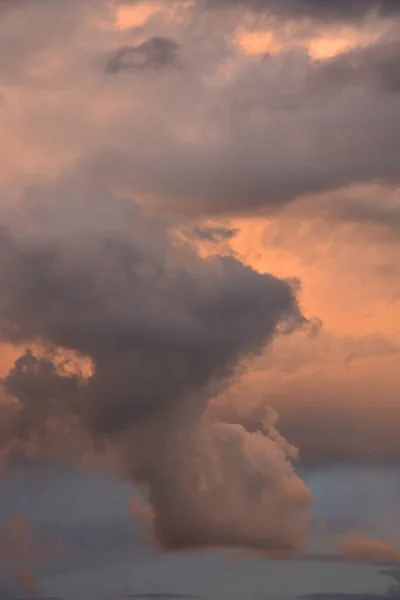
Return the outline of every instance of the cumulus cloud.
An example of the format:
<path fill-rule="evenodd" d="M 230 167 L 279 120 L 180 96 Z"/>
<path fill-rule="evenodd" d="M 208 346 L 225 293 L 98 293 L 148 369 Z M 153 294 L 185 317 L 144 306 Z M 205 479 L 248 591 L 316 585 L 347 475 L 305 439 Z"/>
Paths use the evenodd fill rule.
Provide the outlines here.
<path fill-rule="evenodd" d="M 12 215 L 8 214 L 2 229 L 0 278 L 3 288 L 0 331 L 2 340 L 20 344 L 41 344 L 48 350 L 44 359 L 26 351 L 3 380 L 3 388 L 19 402 L 3 407 L 9 417 L 2 448 L 7 452 L 7 442 L 40 440 L 42 453 L 45 449 L 48 423 L 75 418 L 94 443 L 109 440 L 121 449 L 121 469 L 145 488 L 154 511 L 154 528 L 162 546 L 176 548 L 206 545 L 249 545 L 283 552 L 299 549 L 306 526 L 309 492 L 293 470 L 289 446 L 277 438 L 247 433 L 243 428 L 209 422 L 205 412 L 208 401 L 234 378 L 244 359 L 260 353 L 282 325 L 287 331 L 305 324 L 291 284 L 268 274 L 260 274 L 231 256 L 202 258 L 190 247 L 172 238 L 168 221 L 148 216 L 131 200 L 109 199 L 94 188 L 62 176 L 56 183 L 30 191 Z M 51 352 L 60 347 L 90 358 L 94 368 L 87 378 L 54 365 Z"/>
<path fill-rule="evenodd" d="M 266 406 L 275 408 L 279 417 L 277 426 L 282 435 L 300 450 L 301 464 L 308 468 L 318 468 L 336 465 L 348 466 L 399 465 L 400 455 L 397 440 L 397 427 L 399 415 L 396 390 L 393 385 L 393 374 L 382 369 L 381 377 L 389 376 L 387 384 L 382 386 L 372 374 L 359 381 L 368 366 L 375 363 L 373 357 L 369 363 L 360 365 L 353 377 L 333 368 L 328 377 L 309 366 L 297 373 L 273 371 L 252 384 L 251 380 L 236 388 L 222 400 L 215 403 L 214 407 L 220 418 L 231 423 L 241 423 L 249 432 L 264 431 L 263 416 Z M 396 368 L 397 357 L 393 362 L 393 372 Z"/>
<path fill-rule="evenodd" d="M 142 26 L 118 27 L 114 4 L 89 2 L 18 3 L 4 11 L 0 25 L 0 49 L 5 59 L 0 68 L 4 109 L 3 138 L 12 140 L 3 160 L 12 187 L 30 178 L 73 167 L 76 178 L 61 174 L 54 183 L 29 188 L 22 202 L 0 220 L 0 340 L 28 348 L 2 382 L 9 401 L 2 406 L 1 435 L 4 457 L 21 449 L 54 453 L 56 444 L 76 457 L 82 446 L 89 452 L 113 445 L 119 470 L 142 485 L 154 511 L 154 527 L 162 547 L 246 545 L 273 555 L 300 548 L 310 494 L 292 469 L 296 451 L 277 431 L 275 416 L 263 414 L 255 426 L 245 419 L 216 419 L 209 402 L 229 386 L 252 357 L 257 356 L 285 325 L 288 332 L 304 322 L 291 284 L 245 265 L 233 252 L 204 259 L 172 232 L 182 215 L 204 217 L 262 211 L 270 215 L 302 198 L 360 183 L 380 182 L 387 189 L 398 184 L 400 147 L 395 124 L 400 120 L 396 64 L 398 37 L 376 42 L 322 62 L 313 59 L 304 40 L 295 47 L 286 45 L 281 25 L 276 25 L 280 46 L 249 56 L 236 41 L 243 14 L 203 10 L 217 6 L 209 1 L 171 11 L 158 9 Z M 384 420 L 375 408 L 363 417 L 369 438 L 349 425 L 359 419 L 356 403 L 338 415 L 336 388 L 324 393 L 324 412 L 318 411 L 320 390 L 294 386 L 272 403 L 282 414 L 280 431 L 299 448 L 306 463 L 374 459 L 373 432 Z M 399 2 L 294 2 L 230 2 L 217 5 L 261 10 L 282 18 L 314 21 L 307 35 L 324 34 L 326 24 L 357 19 L 375 11 L 375 16 L 395 15 Z M 357 221 L 397 233 L 398 207 L 336 200 L 337 211 L 329 210 L 330 222 Z M 189 225 L 182 237 L 218 245 L 236 238 L 236 227 Z M 55 363 L 55 352 L 70 350 L 93 365 L 89 376 Z M 382 460 L 397 460 L 394 422 L 378 450 Z M 147 210 L 156 208 L 163 217 L 150 217 L 137 203 L 120 197 L 136 198 Z M 293 412 L 293 396 L 304 404 Z M 340 441 L 331 426 L 334 419 L 341 434 Z M 45 349 L 40 356 L 31 345 Z"/>

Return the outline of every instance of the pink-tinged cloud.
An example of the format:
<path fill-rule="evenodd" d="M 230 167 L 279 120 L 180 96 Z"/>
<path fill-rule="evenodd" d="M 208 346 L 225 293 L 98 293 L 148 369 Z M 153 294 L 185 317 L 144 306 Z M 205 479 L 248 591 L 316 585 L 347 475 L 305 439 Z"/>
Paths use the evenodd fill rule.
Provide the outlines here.
<path fill-rule="evenodd" d="M 372 563 L 386 564 L 400 563 L 400 548 L 394 544 L 389 542 L 365 537 L 355 534 L 351 534 L 339 541 L 338 545 L 341 553 L 350 560 Z"/>

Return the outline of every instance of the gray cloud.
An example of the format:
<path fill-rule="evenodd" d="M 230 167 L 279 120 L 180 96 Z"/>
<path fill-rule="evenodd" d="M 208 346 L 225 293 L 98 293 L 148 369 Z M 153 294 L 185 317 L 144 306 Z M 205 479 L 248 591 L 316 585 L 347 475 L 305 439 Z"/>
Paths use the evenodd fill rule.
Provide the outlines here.
<path fill-rule="evenodd" d="M 34 156 L 52 156 L 52 163 L 81 159 L 106 189 L 128 191 L 133 197 L 144 198 L 165 210 L 199 216 L 237 212 L 275 211 L 298 198 L 361 183 L 382 182 L 395 186 L 398 182 L 400 147 L 395 126 L 400 117 L 396 91 L 398 84 L 396 61 L 399 46 L 395 19 L 387 42 L 345 53 L 332 61 L 314 62 L 303 49 L 286 49 L 266 57 L 244 57 L 233 42 L 236 30 L 242 23 L 240 15 L 193 9 L 186 11 L 177 22 L 157 13 L 139 34 L 137 30 L 95 29 L 96 18 L 111 23 L 106 2 L 90 3 L 54 3 L 48 14 L 41 3 L 26 9 L 23 20 L 15 12 L 1 23 L 0 49 L 7 58 L 2 67 L 4 81 L 26 87 L 31 92 L 20 96 L 18 127 L 10 125 L 12 137 L 21 141 L 21 146 L 35 149 Z M 344 14 L 344 4 L 319 2 L 314 11 Z M 17 104 L 5 94 L 5 115 L 13 125 Z M 150 77 L 110 77 L 103 71 L 107 70 L 119 74 L 152 73 Z M 269 5 L 282 12 L 293 3 L 282 2 Z M 355 11 L 364 11 L 366 3 L 350 3 Z M 12 169 L 15 173 L 31 160 L 29 156 Z M 166 67 L 178 64 L 180 69 L 168 69 L 168 77 L 162 76 Z M 395 5 L 384 3 L 381 10 L 395 10 Z M 313 35 L 324 34 L 324 25 L 318 26 Z M 303 10 L 314 3 L 294 3 Z M 25 40 L 14 49 L 16 39 Z M 46 174 L 49 160 L 44 159 Z"/>
<path fill-rule="evenodd" d="M 218 9 L 242 7 L 246 9 L 273 15 L 290 20 L 306 18 L 319 21 L 352 21 L 364 18 L 372 13 L 382 17 L 389 17 L 397 15 L 400 11 L 397 0 L 364 0 L 360 2 L 349 2 L 345 0 L 196 0 L 202 8 L 206 7 Z M 130 2 L 135 5 L 136 0 Z"/>
<path fill-rule="evenodd" d="M 11 396 L 18 398 L 21 404 L 21 410 L 17 415 L 15 425 L 17 434 L 21 436 L 29 435 L 33 427 L 41 426 L 49 414 L 58 413 L 66 398 L 75 398 L 79 388 L 79 379 L 77 375 L 71 374 L 61 375 L 60 370 L 56 368 L 51 360 L 34 356 L 28 349 L 25 354 L 19 358 L 2 383 L 4 390 Z"/>
<path fill-rule="evenodd" d="M 46 343 L 73 349 L 92 358 L 96 367 L 87 389 L 90 411 L 88 417 L 100 430 L 113 431 L 126 427 L 133 420 L 152 413 L 162 398 L 167 405 L 202 389 L 214 379 L 221 380 L 231 375 L 242 355 L 260 351 L 274 332 L 279 319 L 297 312 L 293 291 L 288 284 L 270 275 L 260 275 L 231 257 L 200 260 L 189 249 L 180 251 L 171 244 L 163 222 L 146 218 L 131 201 L 113 201 L 95 200 L 96 223 L 80 222 L 78 214 L 69 231 L 43 232 L 44 239 L 32 229 L 22 239 L 3 232 L 0 242 L 3 252 L 1 276 L 8 291 L 3 297 L 1 332 L 4 340 L 20 343 L 42 340 Z M 33 374 L 50 394 L 57 389 L 59 395 L 64 385 L 70 391 L 77 383 L 76 379 L 57 380 L 52 366 L 27 356 L 18 363 L 5 381 L 6 390 L 24 396 L 26 385 L 30 385 L 31 400 L 37 395 L 27 377 Z M 50 228 L 51 216 L 45 209 L 44 214 L 37 213 L 35 226 L 44 218 Z M 113 230 L 105 219 L 113 217 L 109 210 L 117 215 Z M 120 232 L 116 228 L 124 218 L 127 224 Z"/>
<path fill-rule="evenodd" d="M 389 41 L 383 40 L 371 46 L 356 48 L 331 59 L 322 61 L 316 64 L 315 75 L 315 84 L 331 92 L 335 89 L 341 89 L 353 86 L 367 86 L 374 92 L 384 94 L 394 94 L 400 92 L 400 70 L 399 66 L 400 50 L 399 39 Z"/>
<path fill-rule="evenodd" d="M 238 229 L 224 227 L 220 226 L 219 227 L 213 226 L 196 226 L 191 229 L 192 236 L 201 240 L 215 243 L 224 240 L 228 240 L 233 238 L 238 233 Z"/>
<path fill-rule="evenodd" d="M 365 410 L 360 403 L 347 396 L 347 404 L 342 401 L 343 395 L 339 392 L 330 394 L 324 393 L 324 403 L 322 407 L 313 393 L 299 395 L 297 399 L 303 398 L 302 410 L 294 414 L 293 408 L 278 401 L 275 405 L 281 415 L 280 430 L 291 442 L 301 448 L 301 457 L 304 465 L 318 467 L 330 465 L 398 465 L 400 458 L 399 448 L 396 439 L 397 409 L 390 406 L 390 402 L 380 406 L 380 411 L 370 406 L 376 397 L 375 392 L 365 393 L 364 400 L 368 402 L 369 411 Z"/>
<path fill-rule="evenodd" d="M 97 182 L 96 191 L 62 178 L 54 185 L 30 191 L 21 207 L 4 221 L 0 237 L 0 332 L 3 341 L 45 345 L 46 357 L 25 353 L 2 383 L 5 391 L 19 400 L 19 406 L 2 406 L 1 434 L 6 450 L 10 436 L 45 453 L 49 425 L 71 418 L 90 440 L 111 441 L 122 453 L 120 469 L 144 486 L 155 510 L 155 528 L 164 547 L 242 545 L 277 553 L 299 547 L 309 495 L 290 466 L 294 453 L 270 423 L 251 429 L 239 423 L 212 423 L 204 413 L 207 402 L 236 376 L 237 369 L 274 337 L 283 318 L 299 326 L 302 321 L 294 294 L 287 282 L 251 270 L 232 257 L 203 260 L 168 235 L 173 223 L 147 217 L 134 203 L 106 197 L 105 190 L 127 190 L 134 196 L 150 197 L 160 208 L 199 214 L 276 210 L 301 196 L 366 181 L 398 182 L 400 148 L 396 127 L 400 114 L 396 93 L 396 43 L 359 50 L 320 65 L 301 51 L 283 52 L 263 58 L 242 56 L 232 43 L 232 31 L 241 21 L 229 22 L 224 37 L 225 17 L 186 22 L 182 27 L 158 21 L 149 25 L 149 40 L 140 46 L 134 33 L 94 32 L 87 14 L 69 8 L 59 14 L 50 38 L 43 36 L 48 23 L 35 3 L 35 20 L 17 18 L 0 26 L 10 34 L 2 39 L 3 56 L 11 56 L 5 76 L 29 89 L 44 49 L 67 56 L 66 66 L 46 79 L 46 96 L 21 94 L 21 115 L 18 127 L 35 150 L 45 151 L 48 136 L 52 156 L 57 139 L 68 157 L 85 156 L 82 178 Z M 323 416 L 305 403 L 300 415 L 282 406 L 282 431 L 301 448 L 305 462 L 397 460 L 396 427 L 377 420 L 386 436 L 377 450 L 369 442 L 375 431 L 373 419 L 366 420 L 368 436 L 354 438 L 354 424 L 359 422 L 358 410 L 352 409 L 350 423 L 329 408 Z M 111 70 L 165 66 L 167 53 L 159 40 L 179 40 L 183 68 L 171 70 L 169 77 L 106 77 L 97 57 L 111 56 Z M 91 357 L 95 371 L 88 379 L 55 366 L 53 353 L 60 346 Z M 360 208 L 358 219 L 388 222 L 391 217 L 375 206 L 368 215 Z M 200 229 L 196 235 L 202 239 L 226 238 L 226 232 Z M 320 4 L 314 8 L 332 19 L 339 3 Z M 339 450 L 331 425 L 336 417 L 342 435 Z M 13 53 L 13 40 L 20 38 L 30 40 Z M 284 14 L 290 3 L 275 4 L 276 14 Z M 358 15 L 373 3 L 353 4 Z M 297 3 L 298 16 L 313 4 Z M 394 4 L 385 3 L 386 11 L 395 11 Z M 83 50 L 77 40 L 89 40 Z"/>
<path fill-rule="evenodd" d="M 178 64 L 179 50 L 179 45 L 173 40 L 162 37 L 153 37 L 136 46 L 127 46 L 120 49 L 108 60 L 105 69 L 107 73 L 114 74 L 124 70 L 137 71 L 150 69 L 155 70 L 164 69 L 169 66 L 175 66 Z"/>
<path fill-rule="evenodd" d="M 398 14 L 400 10 L 398 3 L 394 0 L 365 0 L 362 2 L 349 2 L 345 0 L 230 0 L 225 0 L 225 5 L 237 6 L 241 5 L 248 8 L 271 13 L 291 19 L 305 17 L 318 20 L 350 20 L 362 18 L 372 12 L 375 12 L 382 16 L 386 17 Z M 217 0 L 208 0 L 211 2 L 217 4 Z"/>
<path fill-rule="evenodd" d="M 157 206 L 188 214 L 207 215 L 230 213 L 253 213 L 258 210 L 272 212 L 297 199 L 361 183 L 398 184 L 398 137 L 393 123 L 398 121 L 396 58 L 398 43 L 376 46 L 321 63 L 313 61 L 303 53 L 295 51 L 274 55 L 263 61 L 259 58 L 243 59 L 219 90 L 201 83 L 214 75 L 214 69 L 210 72 L 210 60 L 215 60 L 215 69 L 223 69 L 238 57 L 232 50 L 215 48 L 215 54 L 211 53 L 212 42 L 199 39 L 196 50 L 188 39 L 183 51 L 184 66 L 171 82 L 154 82 L 154 98 L 151 91 L 146 104 L 147 120 L 139 123 L 134 117 L 126 120 L 125 143 L 109 145 L 108 151 L 94 152 L 90 160 L 92 172 L 106 184 L 151 197 Z M 132 139 L 141 139 L 141 146 L 132 144 Z M 175 94 L 179 87 L 180 97 Z"/>
<path fill-rule="evenodd" d="M 331 391 L 294 384 L 290 391 L 267 398 L 267 402 L 276 409 L 279 415 L 279 429 L 283 436 L 300 449 L 301 463 L 308 468 L 324 468 L 334 465 L 398 465 L 400 460 L 400 452 L 397 440 L 397 427 L 399 412 L 395 404 L 395 394 L 388 395 L 387 391 L 381 391 L 380 397 L 383 401 L 376 407 L 376 398 L 379 394 L 378 390 L 362 390 L 362 398 L 370 410 L 366 411 L 363 404 L 351 395 L 349 391 L 338 386 L 337 390 Z M 232 414 L 222 416 L 230 422 L 240 422 L 250 431 L 263 430 L 262 411 L 245 416 Z M 294 397 L 297 406 L 301 406 L 301 410 L 293 410 Z"/>
<path fill-rule="evenodd" d="M 118 447 L 121 458 L 119 468 L 145 488 L 153 508 L 155 532 L 163 546 L 181 549 L 190 546 L 225 545 L 247 545 L 273 552 L 290 552 L 299 549 L 307 523 L 308 491 L 291 467 L 292 449 L 278 438 L 248 434 L 243 428 L 211 422 L 204 413 L 208 401 L 234 377 L 243 360 L 262 351 L 284 322 L 287 331 L 304 323 L 291 285 L 269 274 L 260 274 L 231 257 L 200 258 L 190 247 L 172 241 L 169 222 L 147 216 L 134 202 L 107 198 L 94 188 L 63 176 L 57 183 L 30 191 L 15 212 L 5 220 L 0 237 L 0 280 L 2 288 L 0 333 L 2 341 L 45 345 L 45 358 L 26 352 L 3 381 L 4 389 L 19 400 L 19 405 L 4 405 L 3 449 L 7 451 L 7 442 L 36 443 L 37 451 L 52 454 L 47 439 L 47 429 L 71 418 L 81 426 L 93 443 L 107 439 Z M 53 355 L 56 348 L 68 349 L 93 360 L 93 374 L 87 379 L 55 364 Z"/>
<path fill-rule="evenodd" d="M 385 576 L 389 576 L 389 577 L 393 578 L 400 583 L 400 569 L 392 568 L 390 569 L 388 569 L 381 571 L 381 574 Z"/>

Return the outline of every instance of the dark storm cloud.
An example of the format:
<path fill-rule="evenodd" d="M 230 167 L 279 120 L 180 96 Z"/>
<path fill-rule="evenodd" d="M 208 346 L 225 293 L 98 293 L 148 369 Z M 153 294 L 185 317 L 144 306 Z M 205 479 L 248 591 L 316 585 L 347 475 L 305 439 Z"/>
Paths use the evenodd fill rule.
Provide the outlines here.
<path fill-rule="evenodd" d="M 16 362 L 6 377 L 1 382 L 5 391 L 11 396 L 19 399 L 22 409 L 18 414 L 15 421 L 16 433 L 23 437 L 30 434 L 32 427 L 41 426 L 49 414 L 56 413 L 63 407 L 66 400 L 74 401 L 79 388 L 79 379 L 77 375 L 71 374 L 61 374 L 60 369 L 56 369 L 52 361 L 45 358 L 36 358 L 31 351 L 27 350 Z"/>
<path fill-rule="evenodd" d="M 109 59 L 105 68 L 107 73 L 114 74 L 124 70 L 136 71 L 145 70 L 159 70 L 171 66 L 175 66 L 178 64 L 179 52 L 179 45 L 176 41 L 162 37 L 153 37 L 136 46 L 127 46 L 120 49 Z"/>
<path fill-rule="evenodd" d="M 0 237 L 2 254 L 0 275 L 6 291 L 1 302 L 2 316 L 0 327 L 3 340 L 21 343 L 39 340 L 89 355 L 95 363 L 95 372 L 87 386 L 87 416 L 92 426 L 100 431 L 113 432 L 128 427 L 132 421 L 151 414 L 162 407 L 198 392 L 213 380 L 221 380 L 231 375 L 242 355 L 259 351 L 273 334 L 280 319 L 297 311 L 293 292 L 288 284 L 270 275 L 260 275 L 231 257 L 201 260 L 189 251 L 177 252 L 171 244 L 163 223 L 146 219 L 130 201 L 110 203 L 118 219 L 125 219 L 132 225 L 132 233 L 110 229 L 101 212 L 101 201 L 94 200 L 96 223 L 79 225 L 79 208 L 70 231 L 57 237 L 46 232 L 44 237 L 17 239 L 4 232 Z M 41 395 L 34 389 L 33 379 L 42 384 L 41 399 L 72 391 L 78 380 L 71 378 L 58 379 L 52 366 L 26 355 L 4 381 L 6 390 L 25 400 L 27 386 L 33 403 Z M 37 219 L 52 219 L 46 212 Z"/>
<path fill-rule="evenodd" d="M 0 234 L 0 283 L 3 290 L 0 301 L 0 335 L 4 342 L 44 344 L 48 353 L 43 359 L 28 352 L 18 360 L 3 383 L 5 390 L 19 400 L 19 406 L 3 405 L 3 445 L 15 438 L 32 442 L 32 435 L 42 452 L 46 452 L 46 427 L 68 417 L 75 418 L 94 441 L 110 435 L 123 455 L 121 468 L 147 489 L 154 512 L 154 527 L 162 546 L 181 549 L 190 546 L 219 545 L 249 545 L 275 552 L 294 551 L 301 543 L 309 497 L 308 490 L 292 470 L 290 448 L 278 439 L 248 435 L 244 428 L 207 422 L 202 416 L 208 400 L 226 385 L 244 358 L 261 352 L 284 321 L 286 330 L 305 324 L 290 284 L 269 274 L 260 274 L 230 256 L 203 259 L 189 247 L 172 241 L 169 222 L 147 216 L 131 201 L 108 198 L 92 188 L 63 177 L 56 184 L 31 190 L 12 216 L 8 215 Z M 94 373 L 87 379 L 70 373 L 51 362 L 53 349 L 59 347 L 91 358 Z M 241 448 L 248 443 L 251 459 L 261 464 L 257 474 Z M 227 513 L 225 507 L 227 494 L 236 496 Z M 219 518 L 220 510 L 225 512 L 224 521 Z"/>

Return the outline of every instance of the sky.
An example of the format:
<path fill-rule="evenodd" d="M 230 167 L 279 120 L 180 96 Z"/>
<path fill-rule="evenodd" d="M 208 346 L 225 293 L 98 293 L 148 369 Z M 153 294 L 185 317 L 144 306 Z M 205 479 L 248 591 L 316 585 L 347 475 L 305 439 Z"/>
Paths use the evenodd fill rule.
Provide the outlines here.
<path fill-rule="evenodd" d="M 400 235 L 400 1 L 389 0 L 0 0 L 0 579 L 0 600 L 59 598 L 65 600 L 111 600 L 117 598 L 236 600 L 380 600 L 400 596 L 400 496 L 399 477 Z"/>

